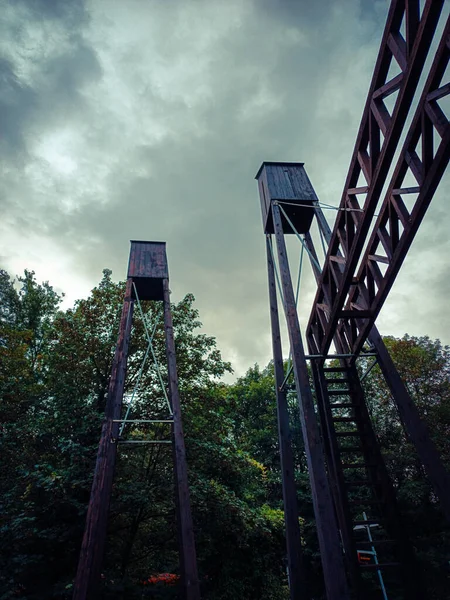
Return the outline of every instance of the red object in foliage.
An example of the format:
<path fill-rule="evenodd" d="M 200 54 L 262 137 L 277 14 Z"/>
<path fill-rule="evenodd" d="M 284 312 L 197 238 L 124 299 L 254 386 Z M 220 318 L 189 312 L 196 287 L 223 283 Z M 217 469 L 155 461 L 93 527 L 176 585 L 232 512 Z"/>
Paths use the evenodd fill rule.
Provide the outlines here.
<path fill-rule="evenodd" d="M 364 564 L 371 561 L 371 556 L 366 554 L 362 552 L 359 552 L 357 553 L 358 561 L 360 564 Z"/>
<path fill-rule="evenodd" d="M 149 578 L 143 582 L 144 585 L 161 583 L 165 585 L 174 585 L 178 581 L 180 577 L 178 575 L 169 573 L 163 573 L 154 575 Z"/>

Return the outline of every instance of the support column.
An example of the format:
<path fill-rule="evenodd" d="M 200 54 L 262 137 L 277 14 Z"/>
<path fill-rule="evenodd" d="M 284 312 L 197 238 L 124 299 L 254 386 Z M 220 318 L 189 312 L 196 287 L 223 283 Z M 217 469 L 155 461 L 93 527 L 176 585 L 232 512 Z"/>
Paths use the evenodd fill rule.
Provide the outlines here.
<path fill-rule="evenodd" d="M 109 509 L 117 450 L 117 442 L 119 423 L 114 423 L 113 420 L 120 419 L 124 389 L 129 341 L 131 329 L 133 308 L 133 302 L 131 298 L 132 282 L 130 277 L 127 282 L 119 330 L 119 335 L 114 358 L 109 387 L 105 419 L 103 423 L 86 522 L 76 578 L 75 577 L 73 600 L 94 600 L 98 597 L 97 593 L 104 553 Z"/>
<path fill-rule="evenodd" d="M 272 204 L 272 213 L 276 240 L 285 307 L 285 311 L 290 341 L 294 373 L 299 403 L 300 416 L 307 460 L 323 569 L 327 599 L 333 600 L 350 598 L 340 542 L 338 526 L 334 510 L 325 467 L 324 454 L 314 407 L 296 307 L 285 243 L 280 210 L 278 204 Z"/>
<path fill-rule="evenodd" d="M 310 597 L 306 585 L 306 576 L 303 562 L 298 512 L 297 496 L 295 482 L 295 472 L 290 430 L 286 391 L 281 389 L 284 378 L 284 373 L 276 287 L 275 275 L 270 236 L 266 235 L 266 243 L 269 292 L 275 384 L 277 403 L 277 413 L 279 445 L 281 468 L 285 526 L 289 576 L 290 600 L 306 600 Z"/>
<path fill-rule="evenodd" d="M 169 279 L 163 278 L 164 319 L 170 399 L 173 412 L 173 435 L 174 457 L 175 487 L 178 527 L 178 532 L 180 548 L 180 560 L 182 584 L 185 600 L 200 600 L 200 593 L 197 569 L 194 535 L 188 484 L 185 446 L 181 415 L 180 399 L 179 395 L 175 348 L 170 300 Z"/>

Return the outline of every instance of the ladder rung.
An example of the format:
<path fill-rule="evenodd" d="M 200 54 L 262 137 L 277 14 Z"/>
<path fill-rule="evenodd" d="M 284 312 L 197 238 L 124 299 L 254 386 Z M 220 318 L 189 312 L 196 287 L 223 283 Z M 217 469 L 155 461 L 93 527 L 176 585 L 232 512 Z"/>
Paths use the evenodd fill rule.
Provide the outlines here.
<path fill-rule="evenodd" d="M 341 452 L 362 452 L 362 450 L 360 447 L 354 446 L 349 446 L 345 447 L 340 447 L 339 450 Z"/>
<path fill-rule="evenodd" d="M 336 422 L 354 422 L 358 419 L 355 417 L 333 417 L 333 421 Z"/>
<path fill-rule="evenodd" d="M 359 436 L 359 432 L 355 430 L 355 431 L 340 432 L 336 432 L 336 436 L 340 437 L 355 436 Z"/>
<path fill-rule="evenodd" d="M 365 520 L 355 520 L 352 522 L 353 526 L 362 525 L 380 525 L 380 520 L 378 519 L 369 519 Z"/>
<path fill-rule="evenodd" d="M 384 568 L 393 567 L 397 567 L 401 564 L 400 563 L 394 562 L 390 563 L 384 563 L 365 565 L 360 565 L 360 568 L 366 570 L 379 570 Z"/>
<path fill-rule="evenodd" d="M 377 540 L 373 540 L 371 541 L 366 540 L 362 541 L 358 541 L 355 543 L 359 546 L 369 546 L 373 545 L 392 544 L 397 544 L 397 541 L 392 539 L 381 539 Z"/>
<path fill-rule="evenodd" d="M 349 368 L 345 367 L 325 367 L 324 366 L 323 371 L 328 372 L 347 372 Z"/>
<path fill-rule="evenodd" d="M 347 389 L 340 389 L 336 390 L 328 390 L 328 392 L 327 392 L 329 396 L 342 395 L 349 395 L 350 393 L 351 392 Z"/>
<path fill-rule="evenodd" d="M 357 405 L 350 403 L 333 403 L 328 405 L 332 408 L 356 408 L 357 406 Z"/>
<path fill-rule="evenodd" d="M 342 384 L 348 383 L 348 380 L 344 378 L 329 378 L 331 379 L 326 379 L 326 383 L 328 384 L 333 383 L 344 383 Z"/>

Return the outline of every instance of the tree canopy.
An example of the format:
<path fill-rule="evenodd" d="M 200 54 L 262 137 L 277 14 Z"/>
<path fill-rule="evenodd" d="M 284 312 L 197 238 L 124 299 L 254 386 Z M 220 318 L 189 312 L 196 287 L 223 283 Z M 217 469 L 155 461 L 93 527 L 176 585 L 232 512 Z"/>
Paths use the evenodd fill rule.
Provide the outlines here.
<path fill-rule="evenodd" d="M 80 548 L 124 292 L 124 282 L 115 283 L 109 270 L 87 298 L 77 301 L 72 309 L 61 309 L 61 298 L 48 283 L 39 283 L 31 270 L 14 280 L 6 271 L 0 271 L 0 534 L 0 600 L 70 598 Z M 172 307 L 198 560 L 203 599 L 212 600 L 282 600 L 288 598 L 281 481 L 277 434 L 273 366 L 253 366 L 233 384 L 224 384 L 221 377 L 233 369 L 222 357 L 214 338 L 203 333 L 193 295 L 188 295 Z M 107 549 L 102 577 L 103 598 L 176 598 L 179 572 L 170 446 L 122 446 L 119 452 L 109 522 Z M 415 452 L 406 436 L 380 371 L 376 366 L 364 380 L 370 411 L 415 546 L 427 578 L 429 598 L 448 598 L 449 531 Z M 448 466 L 450 454 L 450 350 L 435 339 L 407 337 L 384 339 Z M 305 457 L 301 438 L 296 397 L 288 397 L 293 437 L 300 521 L 309 581 L 315 598 L 323 597 L 319 554 Z M 133 400 L 130 418 L 160 418 L 168 413 L 154 362 L 148 358 Z M 126 406 L 139 378 L 147 347 L 142 319 L 136 314 L 132 330 L 126 386 Z M 145 316 L 155 328 L 155 350 L 165 380 L 165 351 L 160 302 L 142 303 Z M 169 435 L 165 424 L 128 426 L 123 434 L 128 439 L 157 438 Z"/>

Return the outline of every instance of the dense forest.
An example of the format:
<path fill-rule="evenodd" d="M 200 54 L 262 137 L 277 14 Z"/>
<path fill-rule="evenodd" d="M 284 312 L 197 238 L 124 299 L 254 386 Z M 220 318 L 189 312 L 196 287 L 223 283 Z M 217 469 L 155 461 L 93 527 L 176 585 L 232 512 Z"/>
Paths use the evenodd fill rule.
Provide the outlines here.
<path fill-rule="evenodd" d="M 77 301 L 72 309 L 60 310 L 61 298 L 48 283 L 39 284 L 31 271 L 14 280 L 6 271 L 0 271 L 0 600 L 70 598 L 82 536 L 125 284 L 113 282 L 108 270 L 88 298 Z M 220 379 L 232 366 L 223 360 L 213 338 L 199 332 L 201 325 L 192 294 L 173 306 L 177 356 L 202 596 L 205 600 L 277 600 L 288 599 L 281 486 L 272 364 L 253 367 L 233 384 L 224 384 Z M 110 515 L 106 557 L 101 579 L 104 599 L 177 598 L 178 563 L 170 445 L 122 445 L 119 454 Z M 377 367 L 364 379 L 371 415 L 423 573 L 429 599 L 449 598 L 450 533 L 416 455 L 404 434 L 392 401 Z M 449 467 L 450 447 L 450 350 L 437 340 L 405 336 L 401 339 L 385 338 L 396 364 Z M 309 583 L 315 600 L 323 597 L 318 550 L 311 499 L 295 395 L 289 397 L 295 454 L 299 511 Z M 168 413 L 155 368 L 148 362 L 135 395 L 130 418 L 160 418 Z M 132 394 L 147 347 L 141 320 L 134 319 L 127 376 L 127 394 Z M 160 303 L 145 303 L 144 310 L 150 323 L 156 323 L 155 350 L 163 366 L 165 354 Z M 163 424 L 126 429 L 123 434 L 128 440 L 159 439 L 170 434 Z"/>

